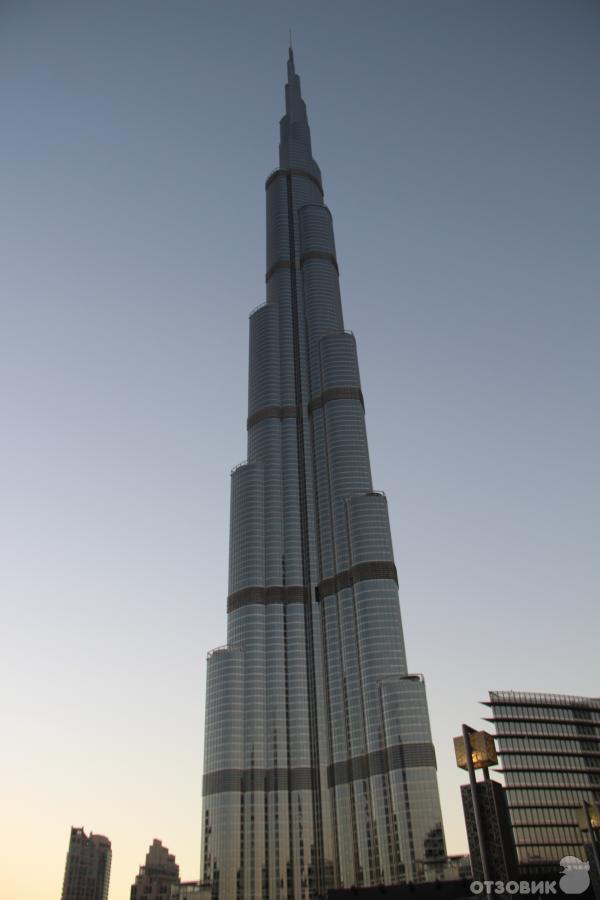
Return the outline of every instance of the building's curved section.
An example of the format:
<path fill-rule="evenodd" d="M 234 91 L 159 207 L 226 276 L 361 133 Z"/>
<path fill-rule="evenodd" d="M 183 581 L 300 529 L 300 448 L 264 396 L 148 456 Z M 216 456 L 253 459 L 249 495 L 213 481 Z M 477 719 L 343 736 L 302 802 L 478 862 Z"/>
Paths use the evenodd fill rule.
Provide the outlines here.
<path fill-rule="evenodd" d="M 239 889 L 242 861 L 242 811 L 240 801 L 242 785 L 244 738 L 244 658 L 241 648 L 228 647 L 218 649 L 209 654 L 207 672 L 203 790 L 203 852 L 202 868 L 204 878 L 212 883 L 214 896 L 239 900 L 243 897 Z"/>
<path fill-rule="evenodd" d="M 248 590 L 255 587 L 265 587 L 265 550 L 264 465 L 256 463 L 242 463 L 232 471 L 231 478 L 230 551 L 229 574 L 229 596 L 234 597 L 244 589 Z"/>

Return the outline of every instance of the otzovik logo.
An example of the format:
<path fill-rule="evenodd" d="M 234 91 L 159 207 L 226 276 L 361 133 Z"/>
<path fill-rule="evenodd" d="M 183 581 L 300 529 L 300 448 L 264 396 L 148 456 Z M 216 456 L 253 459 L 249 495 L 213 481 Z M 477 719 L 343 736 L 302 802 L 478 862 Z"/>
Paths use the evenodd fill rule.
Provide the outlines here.
<path fill-rule="evenodd" d="M 561 859 L 560 864 L 563 869 L 563 873 L 559 882 L 560 889 L 567 894 L 579 894 L 584 892 L 588 887 L 590 883 L 589 873 L 589 862 L 582 862 L 579 858 L 572 856 L 568 856 Z"/>
<path fill-rule="evenodd" d="M 560 860 L 560 865 L 563 871 L 558 883 L 554 881 L 490 881 L 473 881 L 470 886 L 471 893 L 478 895 L 484 894 L 535 895 L 555 895 L 559 893 L 558 888 L 563 894 L 574 895 L 584 893 L 590 884 L 589 871 L 589 862 L 585 862 L 574 856 L 566 856 Z"/>

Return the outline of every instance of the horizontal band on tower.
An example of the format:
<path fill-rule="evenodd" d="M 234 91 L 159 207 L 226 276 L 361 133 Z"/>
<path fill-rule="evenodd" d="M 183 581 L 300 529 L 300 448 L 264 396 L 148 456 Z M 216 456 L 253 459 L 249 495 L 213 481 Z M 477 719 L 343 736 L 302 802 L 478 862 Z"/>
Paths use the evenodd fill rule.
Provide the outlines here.
<path fill-rule="evenodd" d="M 247 426 L 248 429 L 262 420 L 270 418 L 282 419 L 287 418 L 295 418 L 297 414 L 297 407 L 293 405 L 281 406 L 274 405 L 261 408 L 247 418 Z"/>
<path fill-rule="evenodd" d="M 373 776 L 386 774 L 396 770 L 420 767 L 436 767 L 435 751 L 432 742 L 412 742 L 398 744 L 388 748 L 375 751 L 332 764 L 327 767 L 328 787 L 345 784 Z"/>
<path fill-rule="evenodd" d="M 300 261 L 300 267 L 303 267 L 306 261 L 309 261 L 314 259 L 330 261 L 334 267 L 339 276 L 339 269 L 336 257 L 331 253 L 314 250 L 312 251 L 308 251 L 301 256 Z"/>
<path fill-rule="evenodd" d="M 400 770 L 422 767 L 436 767 L 435 751 L 432 742 L 412 742 L 398 744 L 393 746 L 329 765 L 327 769 L 328 786 L 333 787 Z M 314 770 L 310 767 L 295 767 L 290 769 L 282 768 L 223 769 L 203 775 L 203 797 L 224 792 L 266 792 L 300 790 L 312 790 L 314 781 Z"/>
<path fill-rule="evenodd" d="M 321 408 L 329 402 L 337 400 L 358 400 L 364 409 L 364 398 L 360 388 L 353 386 L 342 386 L 326 390 L 311 399 L 308 404 L 308 414 L 312 415 L 314 411 Z M 298 407 L 291 405 L 269 405 L 258 410 L 246 419 L 248 429 L 259 422 L 270 418 L 281 419 L 297 417 Z"/>
<path fill-rule="evenodd" d="M 293 266 L 302 268 L 307 261 L 314 260 L 323 260 L 331 262 L 339 276 L 339 268 L 335 255 L 327 252 L 314 250 L 315 251 L 308 251 L 301 256 L 299 263 L 293 263 L 289 260 L 285 259 L 279 260 L 274 263 L 266 273 L 264 282 L 268 282 L 275 272 L 282 269 L 290 270 Z"/>
<path fill-rule="evenodd" d="M 293 265 L 297 267 L 296 264 L 292 264 L 289 260 L 279 260 L 266 272 L 265 279 L 267 283 L 275 272 L 281 269 L 291 269 Z"/>
<path fill-rule="evenodd" d="M 338 386 L 340 387 L 331 388 L 324 391 L 310 400 L 308 406 L 309 415 L 329 402 L 336 400 L 359 400 L 364 410 L 364 400 L 362 392 L 359 387 L 351 386 Z"/>
<path fill-rule="evenodd" d="M 312 173 L 304 169 L 293 168 L 289 169 L 279 169 L 274 171 L 267 179 L 265 185 L 265 189 L 268 189 L 275 179 L 279 177 L 285 177 L 289 176 L 300 177 L 305 177 L 315 184 L 323 197 L 324 192 L 322 185 L 319 179 Z"/>
<path fill-rule="evenodd" d="M 395 564 L 391 561 L 367 561 L 356 565 L 335 575 L 325 579 L 319 583 L 316 589 L 316 599 L 319 601 L 353 585 L 360 582 L 370 580 L 393 580 L 398 584 L 397 570 Z"/>
<path fill-rule="evenodd" d="M 224 769 L 203 775 L 203 797 L 224 792 L 235 792 L 239 793 L 259 791 L 266 792 L 300 790 L 312 790 L 314 781 L 313 776 L 313 769 L 309 767 L 296 767 L 289 769 L 283 768 Z"/>
<path fill-rule="evenodd" d="M 310 598 L 310 591 L 302 585 L 284 586 L 254 586 L 241 589 L 229 595 L 227 599 L 227 613 L 231 612 L 248 605 L 258 604 L 263 605 L 278 604 L 301 603 Z"/>

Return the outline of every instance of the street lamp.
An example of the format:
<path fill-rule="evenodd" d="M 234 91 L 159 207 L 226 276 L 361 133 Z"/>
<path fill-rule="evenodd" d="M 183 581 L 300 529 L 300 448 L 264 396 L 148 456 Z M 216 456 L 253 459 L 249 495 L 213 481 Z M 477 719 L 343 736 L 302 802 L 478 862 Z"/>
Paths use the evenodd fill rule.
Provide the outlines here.
<path fill-rule="evenodd" d="M 457 766 L 468 771 L 473 809 L 481 859 L 484 881 L 492 880 L 479 795 L 477 791 L 476 769 L 483 769 L 485 780 L 489 780 L 489 767 L 498 763 L 493 735 L 483 731 L 476 731 L 463 723 L 461 736 L 454 738 L 454 744 Z"/>

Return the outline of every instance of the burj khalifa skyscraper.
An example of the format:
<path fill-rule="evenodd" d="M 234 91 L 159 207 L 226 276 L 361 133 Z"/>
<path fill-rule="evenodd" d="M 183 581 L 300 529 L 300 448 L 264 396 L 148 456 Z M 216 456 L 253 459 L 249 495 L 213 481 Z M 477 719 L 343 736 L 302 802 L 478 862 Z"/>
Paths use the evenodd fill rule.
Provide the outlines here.
<path fill-rule="evenodd" d="M 321 172 L 313 157 L 306 109 L 290 48 L 285 113 L 280 123 L 279 166 L 266 180 L 267 249 L 265 302 L 250 314 L 247 460 L 232 471 L 227 643 L 208 657 L 203 798 L 202 874 L 217 900 L 306 900 L 324 895 L 328 887 L 391 884 L 431 877 L 446 857 L 435 763 L 423 677 L 408 673 L 386 497 L 373 488 L 355 338 L 344 326 L 331 212 L 324 204 Z"/>

